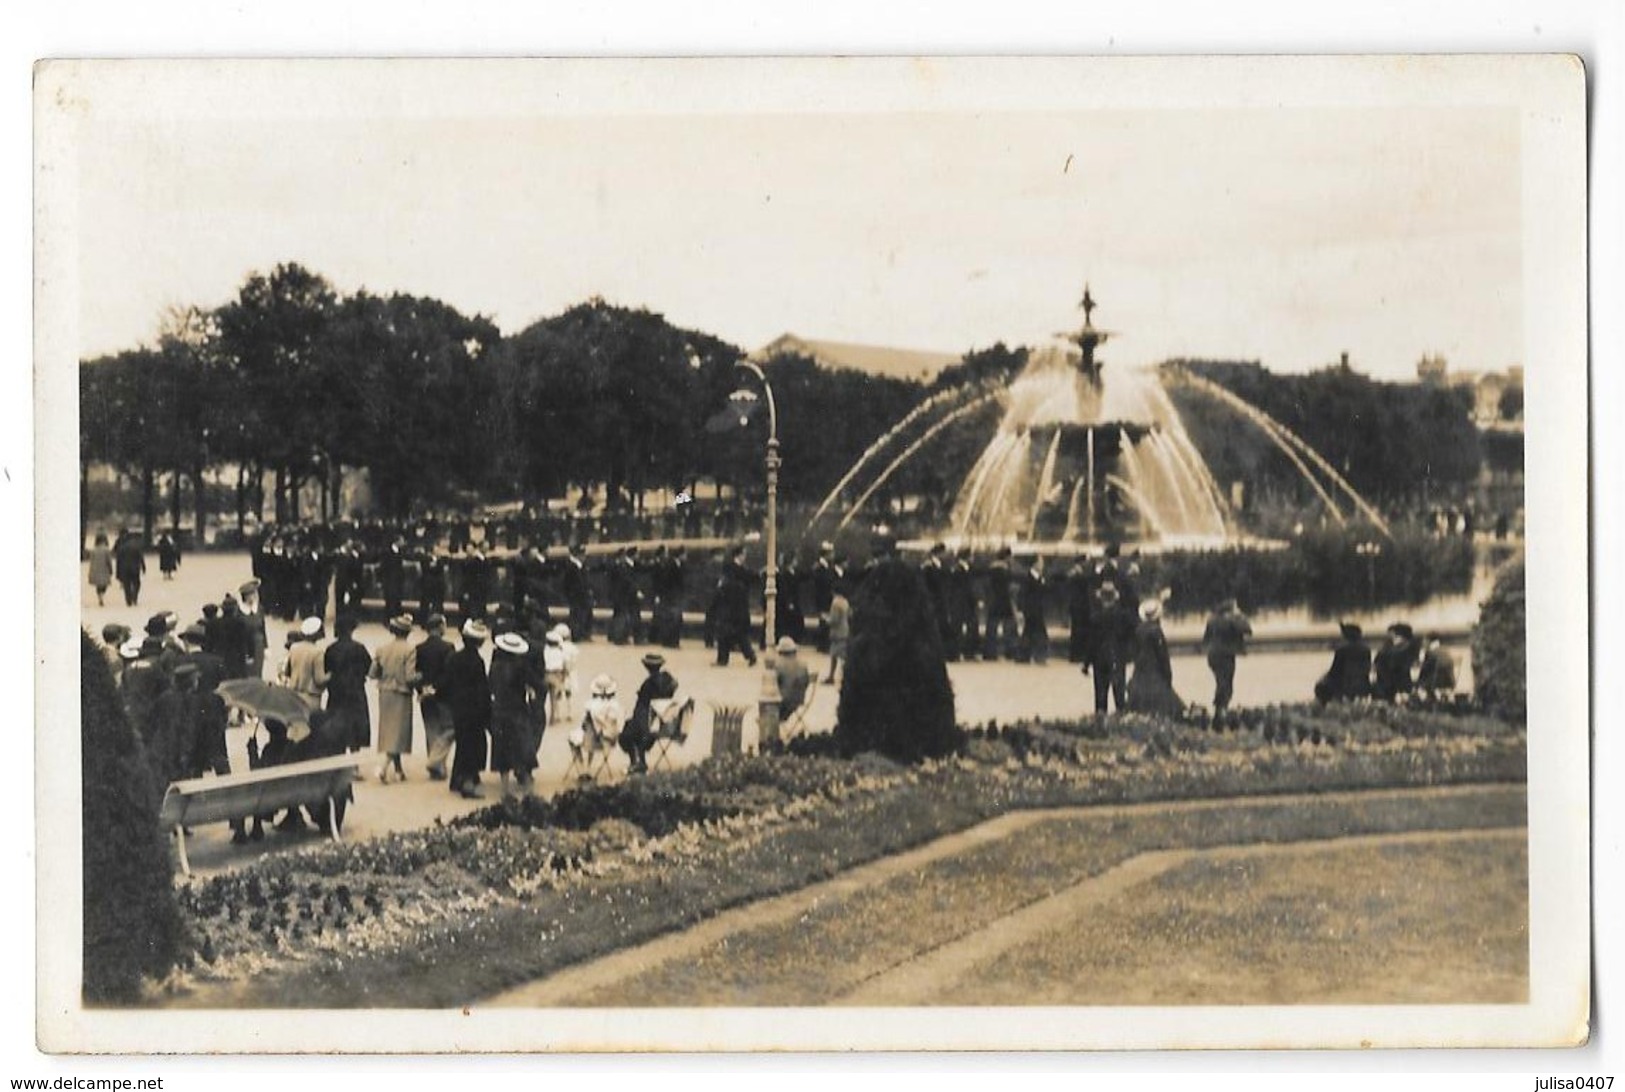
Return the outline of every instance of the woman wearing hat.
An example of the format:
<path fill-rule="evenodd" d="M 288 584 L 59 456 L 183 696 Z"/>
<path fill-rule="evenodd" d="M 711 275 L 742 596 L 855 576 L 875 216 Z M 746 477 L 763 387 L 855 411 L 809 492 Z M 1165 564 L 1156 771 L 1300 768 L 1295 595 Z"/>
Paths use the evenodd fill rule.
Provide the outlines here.
<path fill-rule="evenodd" d="M 647 773 L 647 753 L 654 740 L 652 724 L 654 701 L 674 698 L 678 689 L 676 680 L 665 668 L 665 658 L 656 652 L 644 656 L 641 661 L 647 673 L 638 691 L 633 711 L 620 737 L 620 745 L 630 758 L 630 773 Z"/>
<path fill-rule="evenodd" d="M 401 758 L 413 749 L 413 721 L 412 694 L 415 681 L 412 645 L 407 641 L 412 629 L 412 619 L 401 613 L 386 622 L 392 638 L 378 649 L 368 674 L 378 684 L 379 725 L 377 750 L 386 756 L 377 773 L 379 781 L 386 784 L 392 779 L 405 781 Z"/>
<path fill-rule="evenodd" d="M 536 765 L 535 755 L 539 741 L 536 737 L 530 699 L 528 654 L 530 645 L 520 633 L 508 632 L 496 636 L 489 674 L 491 697 L 491 756 L 493 769 L 500 775 L 503 802 L 516 801 L 518 797 L 532 793 L 532 773 Z"/>
<path fill-rule="evenodd" d="M 1322 704 L 1332 701 L 1353 700 L 1366 697 L 1370 694 L 1371 649 L 1364 639 L 1361 627 L 1354 623 L 1344 622 L 1340 624 L 1340 640 L 1334 647 L 1333 661 L 1328 671 L 1315 685 L 1315 699 Z"/>
<path fill-rule="evenodd" d="M 313 616 L 303 619 L 296 631 L 290 631 L 289 637 L 292 642 L 278 674 L 279 680 L 308 699 L 313 706 L 320 706 L 322 690 L 323 651 L 319 644 L 323 634 L 323 626 L 320 618 Z"/>
<path fill-rule="evenodd" d="M 810 685 L 810 670 L 798 655 L 798 646 L 793 638 L 786 636 L 779 639 L 776 648 L 778 656 L 774 669 L 780 694 L 780 724 L 787 724 L 806 701 Z"/>
<path fill-rule="evenodd" d="M 1128 708 L 1135 712 L 1174 715 L 1183 711 L 1184 704 L 1173 687 L 1171 664 L 1165 635 L 1161 625 L 1162 604 L 1160 599 L 1151 596 L 1142 602 L 1139 609 L 1140 622 L 1135 634 L 1135 651 L 1132 676 L 1127 685 Z"/>
<path fill-rule="evenodd" d="M 1373 694 L 1379 700 L 1392 701 L 1411 692 L 1414 687 L 1413 673 L 1421 657 L 1422 648 L 1411 626 L 1406 623 L 1394 623 L 1387 628 L 1388 637 L 1382 647 L 1376 651 L 1373 664 L 1374 672 Z"/>
<path fill-rule="evenodd" d="M 113 579 L 113 558 L 106 534 L 99 531 L 95 536 L 94 545 L 89 554 L 89 580 L 96 593 L 98 606 L 105 606 L 105 594 Z"/>
<path fill-rule="evenodd" d="M 319 679 L 326 694 L 326 708 L 331 719 L 331 730 L 343 739 L 349 750 L 358 751 L 371 744 L 371 719 L 366 692 L 366 683 L 373 665 L 371 653 L 352 636 L 357 624 L 354 616 L 344 615 L 335 620 L 335 638 L 321 653 Z"/>
<path fill-rule="evenodd" d="M 480 776 L 487 762 L 487 734 L 491 728 L 492 692 L 488 684 L 487 671 L 480 649 L 489 635 L 487 627 L 476 619 L 468 619 L 462 628 L 463 646 L 448 657 L 442 677 L 440 695 L 451 710 L 454 728 L 455 749 L 450 776 L 450 790 L 475 800 L 483 795 L 479 787 Z"/>

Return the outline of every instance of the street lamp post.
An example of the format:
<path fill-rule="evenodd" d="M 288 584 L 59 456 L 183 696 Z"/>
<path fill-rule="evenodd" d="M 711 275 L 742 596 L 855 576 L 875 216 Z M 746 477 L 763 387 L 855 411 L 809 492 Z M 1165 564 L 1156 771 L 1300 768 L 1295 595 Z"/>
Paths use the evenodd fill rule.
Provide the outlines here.
<path fill-rule="evenodd" d="M 1377 557 L 1382 553 L 1382 547 L 1378 542 L 1360 542 L 1356 548 L 1356 554 L 1366 557 L 1368 576 L 1368 590 L 1369 600 L 1372 607 L 1376 607 L 1375 582 L 1375 566 Z"/>
<path fill-rule="evenodd" d="M 765 534 L 766 562 L 764 596 L 764 646 L 762 656 L 764 670 L 758 708 L 759 750 L 774 747 L 779 743 L 779 711 L 781 696 L 777 683 L 775 633 L 777 586 L 777 565 L 776 504 L 778 475 L 780 464 L 775 402 L 771 386 L 763 370 L 751 360 L 739 361 L 739 367 L 750 372 L 762 385 L 769 411 L 769 432 L 765 459 L 767 508 Z"/>

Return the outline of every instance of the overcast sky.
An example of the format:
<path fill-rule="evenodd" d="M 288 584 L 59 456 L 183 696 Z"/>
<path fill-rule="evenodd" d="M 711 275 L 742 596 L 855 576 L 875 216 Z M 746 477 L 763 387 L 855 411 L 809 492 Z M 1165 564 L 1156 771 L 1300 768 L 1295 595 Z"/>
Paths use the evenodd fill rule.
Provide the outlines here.
<path fill-rule="evenodd" d="M 150 340 L 166 305 L 223 303 L 250 272 L 297 260 L 348 290 L 419 293 L 492 318 L 508 333 L 592 295 L 660 313 L 752 349 L 781 333 L 954 352 L 991 344 L 1039 342 L 1081 320 L 1075 305 L 1087 280 L 1099 304 L 1095 322 L 1120 333 L 1104 354 L 1109 363 L 1148 363 L 1179 354 L 1260 360 L 1277 371 L 1304 371 L 1349 352 L 1357 367 L 1383 377 L 1410 377 L 1421 353 L 1442 351 L 1457 368 L 1501 368 L 1522 358 L 1519 116 L 1508 109 L 1109 110 L 1073 113 L 605 117 L 561 119 L 95 122 L 81 131 L 82 355 L 96 355 Z"/>

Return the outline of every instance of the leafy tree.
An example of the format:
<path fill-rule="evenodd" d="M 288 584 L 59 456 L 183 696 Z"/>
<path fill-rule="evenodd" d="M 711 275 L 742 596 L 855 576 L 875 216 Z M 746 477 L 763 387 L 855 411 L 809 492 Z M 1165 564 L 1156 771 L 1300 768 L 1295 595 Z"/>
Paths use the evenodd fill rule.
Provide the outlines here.
<path fill-rule="evenodd" d="M 339 300 L 330 283 L 296 263 L 277 266 L 269 275 L 253 273 L 241 288 L 236 299 L 215 311 L 220 348 L 232 371 L 241 421 L 244 452 L 276 474 L 276 511 L 278 521 L 298 518 L 298 491 L 311 474 L 331 463 L 331 447 L 342 433 L 344 400 L 327 391 L 335 361 L 329 337 Z"/>
<path fill-rule="evenodd" d="M 139 999 L 143 979 L 160 978 L 184 955 L 186 941 L 171 882 L 173 866 L 157 821 L 161 786 L 155 784 L 138 739 L 126 721 L 108 666 L 94 640 L 81 632 L 81 783 L 83 871 L 83 997 L 91 1004 L 129 1003 Z"/>
<path fill-rule="evenodd" d="M 881 562 L 865 580 L 854 596 L 850 656 L 838 703 L 835 738 L 847 754 L 873 750 L 906 763 L 955 752 L 961 739 L 955 723 L 954 696 L 928 592 L 918 570 L 894 558 Z"/>
<path fill-rule="evenodd" d="M 1463 389 L 1380 382 L 1347 368 L 1333 367 L 1303 375 L 1276 375 L 1255 362 L 1173 361 L 1178 365 L 1212 380 L 1277 420 L 1303 439 L 1369 499 L 1392 504 L 1416 498 L 1434 486 L 1458 486 L 1474 481 L 1480 466 L 1479 436 L 1471 416 L 1471 393 Z M 1234 411 L 1199 392 L 1176 391 L 1177 404 L 1188 429 L 1219 481 L 1244 480 L 1259 486 L 1308 494 L 1295 469 L 1254 426 L 1242 423 Z"/>
<path fill-rule="evenodd" d="M 1488 709 L 1512 721 L 1522 723 L 1527 717 L 1527 681 L 1526 658 L 1527 633 L 1524 560 L 1520 557 L 1500 570 L 1490 595 L 1482 605 L 1478 622 L 1474 627 L 1471 646 L 1475 694 Z"/>
<path fill-rule="evenodd" d="M 673 326 L 657 313 L 614 306 L 595 299 L 535 324 L 506 341 L 499 385 L 511 401 L 521 456 L 520 485 L 529 490 L 557 496 L 568 485 L 604 484 L 612 497 L 637 496 L 647 489 L 690 485 L 703 450 L 702 425 L 736 383 L 734 364 L 742 357 L 739 349 L 711 336 Z"/>

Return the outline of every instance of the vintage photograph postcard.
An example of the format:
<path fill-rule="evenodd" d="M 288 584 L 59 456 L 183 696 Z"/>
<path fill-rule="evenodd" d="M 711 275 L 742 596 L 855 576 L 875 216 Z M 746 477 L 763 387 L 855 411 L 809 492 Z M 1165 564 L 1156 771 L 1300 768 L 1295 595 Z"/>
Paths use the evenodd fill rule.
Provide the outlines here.
<path fill-rule="evenodd" d="M 51 60 L 36 67 L 38 1043 L 48 1052 L 349 1052 L 1567 1046 L 1590 1034 L 1586 71 L 1573 55 L 551 60 Z"/>

